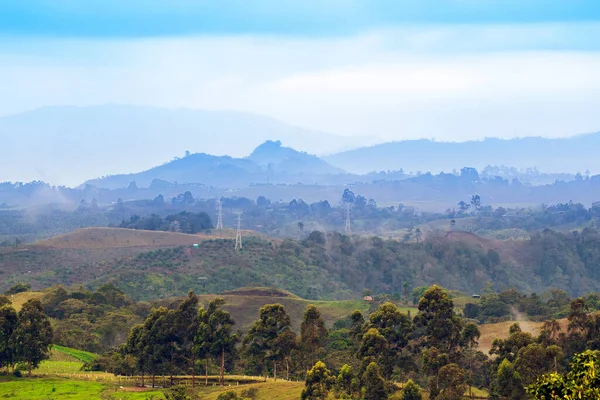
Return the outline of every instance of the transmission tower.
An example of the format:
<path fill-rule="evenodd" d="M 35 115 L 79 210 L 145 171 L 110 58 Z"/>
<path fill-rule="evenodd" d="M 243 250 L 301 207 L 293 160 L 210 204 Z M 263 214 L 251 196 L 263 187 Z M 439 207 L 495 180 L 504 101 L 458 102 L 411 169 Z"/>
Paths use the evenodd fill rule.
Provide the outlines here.
<path fill-rule="evenodd" d="M 216 205 L 217 209 L 217 218 L 216 229 L 221 230 L 223 229 L 222 212 L 222 200 L 219 198 L 217 201 Z"/>
<path fill-rule="evenodd" d="M 350 234 L 351 232 L 351 221 L 350 217 L 351 217 L 350 207 L 350 203 L 347 203 L 346 206 L 346 211 L 345 228 L 345 232 L 346 234 Z"/>
<path fill-rule="evenodd" d="M 241 250 L 242 248 L 242 240 L 241 221 L 241 213 L 238 214 L 237 223 L 237 227 L 235 243 L 235 249 L 237 250 Z"/>

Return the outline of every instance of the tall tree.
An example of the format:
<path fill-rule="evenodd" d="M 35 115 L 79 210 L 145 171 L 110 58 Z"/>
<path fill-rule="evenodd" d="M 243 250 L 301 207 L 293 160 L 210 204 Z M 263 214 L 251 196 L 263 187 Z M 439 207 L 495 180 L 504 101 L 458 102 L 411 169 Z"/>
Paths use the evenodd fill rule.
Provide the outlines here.
<path fill-rule="evenodd" d="M 371 400 L 384 400 L 388 399 L 388 396 L 385 385 L 385 381 L 381 374 L 378 366 L 375 362 L 371 362 L 367 367 L 363 375 L 363 386 L 364 398 Z"/>
<path fill-rule="evenodd" d="M 0 369 L 13 365 L 14 365 L 14 352 L 11 343 L 11 338 L 17 325 L 18 319 L 17 313 L 9 301 L 0 306 Z M 0 301 L 4 296 L 0 296 Z"/>
<path fill-rule="evenodd" d="M 44 314 L 41 302 L 36 299 L 29 299 L 22 307 L 18 314 L 18 321 L 13 333 L 11 341 L 11 345 L 14 349 L 15 361 L 26 363 L 28 367 L 28 375 L 30 376 L 33 368 L 37 368 L 40 362 L 49 358 L 53 332 L 50 323 L 49 318 Z"/>
<path fill-rule="evenodd" d="M 224 386 L 225 361 L 227 357 L 233 358 L 236 350 L 235 346 L 239 339 L 237 334 L 233 332 L 233 326 L 235 322 L 229 313 L 221 308 L 226 302 L 221 298 L 216 298 L 208 304 L 208 324 L 210 332 L 210 354 L 216 358 L 220 358 L 220 384 Z"/>
<path fill-rule="evenodd" d="M 461 400 L 467 388 L 465 381 L 465 372 L 456 364 L 448 364 L 440 369 L 438 375 L 439 379 L 438 380 L 441 391 L 437 399 L 450 400 Z"/>
<path fill-rule="evenodd" d="M 324 321 L 319 310 L 312 304 L 307 306 L 303 318 L 300 329 L 300 347 L 310 361 L 310 365 L 314 365 L 319 355 L 322 350 L 328 334 Z"/>
<path fill-rule="evenodd" d="M 323 400 L 327 399 L 330 391 L 335 381 L 335 377 L 331 373 L 323 362 L 319 361 L 307 372 L 305 383 L 305 387 L 301 394 L 301 400 Z"/>
<path fill-rule="evenodd" d="M 259 318 L 253 324 L 243 340 L 244 351 L 248 357 L 253 358 L 265 373 L 265 382 L 268 368 L 267 362 L 272 362 L 274 376 L 276 380 L 277 372 L 277 363 L 281 358 L 282 354 L 277 350 L 277 341 L 279 336 L 291 330 L 290 326 L 291 322 L 290 318 L 285 309 L 281 304 L 268 304 L 259 309 Z"/>
<path fill-rule="evenodd" d="M 396 305 L 390 302 L 386 302 L 379 307 L 378 310 L 371 314 L 365 326 L 365 331 L 375 327 L 379 332 L 387 341 L 387 350 L 382 356 L 381 364 L 385 376 L 389 378 L 392 372 L 394 366 L 398 364 L 398 359 L 403 349 L 408 343 L 410 336 L 413 331 L 413 325 L 411 320 L 408 315 L 401 312 Z"/>
<path fill-rule="evenodd" d="M 209 323 L 209 316 L 208 311 L 201 307 L 197 312 L 196 321 L 197 325 L 193 341 L 193 346 L 194 358 L 196 358 L 204 360 L 205 366 L 205 385 L 208 386 L 208 370 L 211 342 L 211 335 Z"/>
<path fill-rule="evenodd" d="M 182 361 L 187 364 L 192 374 L 192 387 L 195 387 L 195 367 L 196 353 L 194 350 L 194 338 L 198 330 L 198 298 L 193 291 L 190 291 L 185 299 L 180 304 L 177 311 L 177 323 L 178 335 L 180 339 L 181 349 L 183 354 Z"/>
<path fill-rule="evenodd" d="M 434 285 L 425 291 L 418 304 L 419 313 L 416 318 L 417 323 L 425 327 L 427 338 L 428 346 L 434 346 L 446 353 L 450 354 L 458 347 L 462 325 L 461 319 L 455 314 L 453 302 L 448 294 L 444 289 L 437 285 Z"/>

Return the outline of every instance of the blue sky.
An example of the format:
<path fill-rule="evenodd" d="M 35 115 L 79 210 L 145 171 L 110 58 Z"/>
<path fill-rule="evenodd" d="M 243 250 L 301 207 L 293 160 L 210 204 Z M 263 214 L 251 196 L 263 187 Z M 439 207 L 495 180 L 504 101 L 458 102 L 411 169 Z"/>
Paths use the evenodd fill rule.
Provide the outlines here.
<path fill-rule="evenodd" d="M 463 140 L 494 136 L 563 136 L 600 130 L 600 76 L 600 6 L 597 0 L 333 0 L 327 1 L 225 0 L 213 1 L 101 0 L 2 0 L 0 10 L 0 116 L 49 105 L 62 104 L 82 105 L 120 103 L 175 107 L 239 110 L 269 115 L 294 124 L 344 135 L 373 135 L 388 140 L 423 137 L 445 140 Z"/>

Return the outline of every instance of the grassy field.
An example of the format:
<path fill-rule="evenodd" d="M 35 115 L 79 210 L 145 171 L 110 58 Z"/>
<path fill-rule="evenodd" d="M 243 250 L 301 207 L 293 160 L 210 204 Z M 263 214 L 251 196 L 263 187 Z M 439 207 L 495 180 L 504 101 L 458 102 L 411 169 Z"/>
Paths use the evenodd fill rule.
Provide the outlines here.
<path fill-rule="evenodd" d="M 98 358 L 99 355 L 92 353 L 84 351 L 57 345 L 53 345 L 53 349 L 57 352 L 65 354 L 75 359 L 84 363 L 92 361 Z"/>
<path fill-rule="evenodd" d="M 42 297 L 43 293 L 44 292 L 23 292 L 12 295 L 8 295 L 11 301 L 14 308 L 18 311 L 22 308 L 23 304 L 30 299 L 34 298 L 38 299 Z"/>

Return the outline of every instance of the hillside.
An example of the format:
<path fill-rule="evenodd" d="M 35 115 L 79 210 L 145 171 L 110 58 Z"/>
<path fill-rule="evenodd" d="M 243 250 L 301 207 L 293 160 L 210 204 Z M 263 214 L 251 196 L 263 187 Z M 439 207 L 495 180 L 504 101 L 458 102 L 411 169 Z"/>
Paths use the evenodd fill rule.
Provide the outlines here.
<path fill-rule="evenodd" d="M 587 170 L 596 173 L 600 172 L 600 164 L 594 150 L 600 146 L 600 132 L 582 135 L 558 139 L 549 139 L 538 137 L 529 137 L 503 140 L 490 137 L 480 141 L 456 142 L 437 142 L 429 140 L 411 140 L 385 143 L 334 154 L 323 158 L 333 165 L 353 173 L 366 173 L 372 171 L 398 170 L 402 168 L 406 171 L 446 171 L 459 170 L 466 165 L 480 170 L 489 165 L 505 165 L 522 169 L 536 167 L 539 171 L 582 173 Z"/>
<path fill-rule="evenodd" d="M 597 271 L 599 233 L 591 229 L 583 230 L 579 236 L 546 230 L 532 236 L 529 240 L 501 241 L 481 238 L 469 233 L 432 232 L 420 241 L 404 242 L 329 233 L 313 232 L 301 241 L 287 239 L 282 241 L 269 240 L 249 232 L 244 233 L 242 251 L 236 251 L 229 230 L 219 237 L 215 235 L 187 235 L 114 229 L 87 229 L 31 245 L 0 249 L 0 291 L 22 281 L 33 285 L 34 290 L 57 284 L 71 285 L 81 283 L 94 288 L 111 281 L 135 299 L 144 300 L 184 295 L 191 288 L 198 294 L 221 293 L 243 287 L 258 286 L 282 289 L 307 299 L 320 300 L 343 300 L 358 299 L 365 288 L 377 293 L 403 293 L 405 283 L 411 288 L 439 283 L 448 288 L 468 293 L 479 293 L 490 281 L 497 290 L 513 288 L 526 293 L 534 291 L 540 293 L 551 288 L 563 289 L 573 296 L 600 290 L 600 277 Z"/>
<path fill-rule="evenodd" d="M 206 154 L 190 154 L 142 172 L 136 173 L 116 175 L 90 180 L 84 184 L 100 188 L 115 189 L 121 189 L 127 187 L 131 182 L 135 182 L 137 187 L 162 189 L 184 184 L 197 184 L 230 189 L 244 187 L 254 183 L 296 183 L 300 181 L 306 183 L 323 182 L 327 180 L 326 176 L 344 174 L 343 170 L 334 167 L 315 156 L 286 147 L 282 147 L 280 141 L 267 141 L 259 146 L 246 158 L 235 158 L 228 156 L 217 156 Z"/>
<path fill-rule="evenodd" d="M 125 105 L 99 105 L 84 107 L 60 106 L 43 108 L 15 115 L 0 118 L 0 135 L 13 138 L 0 147 L 0 159 L 12 168 L 0 170 L 0 181 L 19 181 L 42 180 L 57 184 L 76 185 L 90 178 L 150 169 L 159 162 L 184 155 L 186 151 L 236 157 L 246 156 L 257 146 L 267 140 L 280 140 L 286 145 L 302 151 L 325 153 L 372 143 L 374 138 L 356 138 L 342 137 L 292 126 L 269 117 L 239 112 L 184 109 L 171 109 Z"/>

